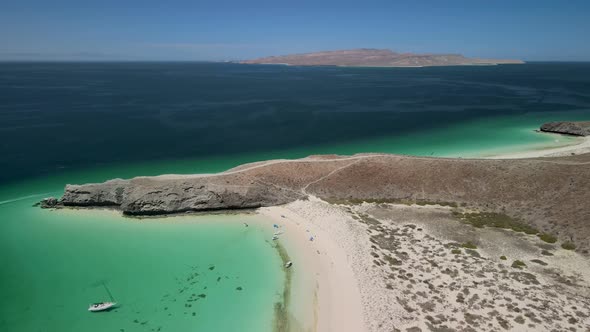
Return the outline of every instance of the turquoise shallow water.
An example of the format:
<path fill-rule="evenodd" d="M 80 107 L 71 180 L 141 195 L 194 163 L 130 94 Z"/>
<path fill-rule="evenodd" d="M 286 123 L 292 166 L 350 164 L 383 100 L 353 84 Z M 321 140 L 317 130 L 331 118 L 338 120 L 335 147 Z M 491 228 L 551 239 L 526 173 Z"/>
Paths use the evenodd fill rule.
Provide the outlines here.
<path fill-rule="evenodd" d="M 252 216 L 198 216 L 140 220 L 124 218 L 111 211 L 45 211 L 30 207 L 30 200 L 0 206 L 2 229 L 0 233 L 0 256 L 3 263 L 0 278 L 3 297 L 0 303 L 0 330 L 8 331 L 271 331 L 275 303 L 282 301 L 283 282 L 282 261 L 271 242 L 272 226 L 255 223 Z M 94 314 L 85 312 L 89 302 L 109 300 L 109 296 L 102 283 L 106 285 L 121 306 L 114 311 Z"/>
<path fill-rule="evenodd" d="M 357 153 L 370 152 L 392 153 L 425 156 L 450 157 L 474 157 L 556 147 L 576 143 L 580 139 L 568 136 L 552 135 L 534 132 L 540 124 L 565 118 L 572 120 L 590 120 L 590 110 L 577 110 L 579 111 L 532 113 L 518 115 L 493 117 L 450 124 L 441 128 L 400 135 L 387 135 L 337 144 L 310 145 L 306 147 L 219 156 L 156 161 L 147 161 L 139 163 L 119 163 L 97 167 L 89 167 L 84 169 L 56 172 L 51 176 L 22 180 L 9 185 L 0 186 L 0 206 L 13 200 L 24 199 L 37 200 L 41 197 L 60 194 L 66 183 L 78 183 L 99 182 L 114 178 L 130 178 L 136 176 L 167 174 L 186 174 L 219 172 L 247 162 L 283 158 L 300 158 L 315 154 L 334 154 L 349 155 Z"/>

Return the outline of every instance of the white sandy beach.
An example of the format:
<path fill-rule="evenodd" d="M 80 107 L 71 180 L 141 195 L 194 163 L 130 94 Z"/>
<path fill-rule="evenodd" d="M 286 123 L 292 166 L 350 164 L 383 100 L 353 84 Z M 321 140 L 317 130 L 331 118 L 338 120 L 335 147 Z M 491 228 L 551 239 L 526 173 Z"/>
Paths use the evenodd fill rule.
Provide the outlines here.
<path fill-rule="evenodd" d="M 298 201 L 282 206 L 259 209 L 259 213 L 284 226 L 285 233 L 281 240 L 293 259 L 295 272 L 293 304 L 299 318 L 313 314 L 313 325 L 300 330 L 333 331 L 426 331 L 447 326 L 448 330 L 475 331 L 549 331 L 553 329 L 590 327 L 590 317 L 582 312 L 590 307 L 590 280 L 586 277 L 590 271 L 590 264 L 583 256 L 540 241 L 536 236 L 495 229 L 478 229 L 460 223 L 452 218 L 448 207 L 361 204 L 354 206 L 333 205 L 312 197 L 310 200 Z M 473 241 L 479 248 L 472 250 L 456 247 L 462 241 Z M 528 265 L 523 270 L 509 266 L 516 260 L 523 260 Z M 308 297 L 310 284 L 317 285 L 314 302 Z M 395 249 L 382 247 L 383 243 L 373 240 L 383 236 L 387 244 L 392 243 Z M 370 225 L 359 220 L 370 215 L 377 223 Z M 550 256 L 540 256 L 541 247 L 552 252 Z M 451 254 L 453 248 L 460 250 L 462 254 Z M 316 304 L 314 309 L 305 306 L 310 303 Z M 507 260 L 500 259 L 501 254 L 507 256 Z"/>
<path fill-rule="evenodd" d="M 500 153 L 496 155 L 493 154 L 485 157 L 491 159 L 523 159 L 528 158 L 551 157 L 568 156 L 573 154 L 577 154 L 590 153 L 590 137 L 579 137 L 580 143 L 560 147 L 552 148 L 537 149 L 525 151 L 504 153 Z M 553 134 L 546 134 L 549 135 L 555 135 Z"/>
<path fill-rule="evenodd" d="M 310 317 L 309 322 L 300 322 L 295 330 L 316 331 L 366 331 L 363 319 L 360 293 L 355 275 L 352 269 L 351 259 L 339 240 L 339 236 L 346 238 L 348 234 L 339 229 L 342 225 L 340 215 L 337 210 L 331 211 L 325 211 L 320 219 L 302 214 L 306 210 L 312 213 L 318 210 L 307 210 L 307 202 L 296 202 L 287 206 L 260 208 L 258 212 L 281 226 L 284 232 L 279 239 L 288 252 L 293 263 L 293 276 L 291 309 L 296 317 Z"/>

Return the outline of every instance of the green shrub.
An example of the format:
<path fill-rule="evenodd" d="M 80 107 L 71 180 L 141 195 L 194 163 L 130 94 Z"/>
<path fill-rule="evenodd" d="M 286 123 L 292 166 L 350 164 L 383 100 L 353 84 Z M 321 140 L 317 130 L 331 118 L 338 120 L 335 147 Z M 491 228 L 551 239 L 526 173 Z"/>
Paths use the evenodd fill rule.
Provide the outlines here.
<path fill-rule="evenodd" d="M 557 242 L 557 237 L 554 236 L 550 234 L 544 233 L 540 234 L 537 236 L 543 241 L 549 243 L 553 243 Z"/>
<path fill-rule="evenodd" d="M 477 249 L 477 246 L 471 242 L 467 242 L 462 244 L 461 243 L 461 247 L 468 249 Z"/>
<path fill-rule="evenodd" d="M 501 213 L 489 212 L 484 212 L 466 213 L 454 210 L 453 213 L 454 216 L 463 222 L 470 224 L 478 228 L 489 227 L 493 227 L 513 230 L 517 232 L 523 232 L 527 234 L 536 234 L 539 232 L 534 228 L 527 225 L 522 221 Z"/>
<path fill-rule="evenodd" d="M 500 259 L 503 260 L 507 260 L 507 257 L 503 255 L 504 256 L 500 256 Z"/>
<path fill-rule="evenodd" d="M 569 250 L 575 250 L 576 247 L 574 243 L 570 241 L 565 241 L 567 242 L 562 243 L 561 247 L 564 249 Z"/>
<path fill-rule="evenodd" d="M 512 264 L 511 266 L 514 268 L 523 269 L 521 268 L 526 267 L 526 264 L 523 262 L 519 260 L 515 260 Z"/>

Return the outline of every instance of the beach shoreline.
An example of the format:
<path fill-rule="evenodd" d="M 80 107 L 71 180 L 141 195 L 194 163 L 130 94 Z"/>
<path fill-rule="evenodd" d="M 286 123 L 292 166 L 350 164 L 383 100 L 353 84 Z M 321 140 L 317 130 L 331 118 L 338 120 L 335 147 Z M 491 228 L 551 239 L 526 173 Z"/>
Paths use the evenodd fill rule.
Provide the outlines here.
<path fill-rule="evenodd" d="M 437 205 L 429 206 L 365 203 L 358 205 L 335 205 L 313 197 L 282 206 L 259 209 L 259 214 L 283 225 L 285 232 L 284 243 L 294 260 L 295 274 L 309 277 L 318 285 L 312 320 L 316 325 L 310 331 L 425 331 L 439 326 L 460 329 L 478 327 L 482 332 L 503 328 L 511 331 L 532 330 L 548 331 L 562 323 L 580 327 L 590 323 L 587 316 L 577 314 L 575 308 L 557 306 L 575 296 L 580 306 L 589 306 L 586 300 L 590 282 L 580 271 L 590 271 L 590 266 L 584 257 L 539 240 L 537 236 L 490 228 L 478 229 L 461 223 L 452 217 L 451 208 Z M 311 301 L 301 297 L 294 300 L 292 310 Z M 536 301 L 552 302 L 551 310 L 535 306 Z M 513 262 L 520 260 L 526 262 L 526 268 L 515 268 Z M 295 281 L 292 291 L 296 295 L 301 290 Z M 546 287 L 559 289 L 562 293 L 546 292 Z M 568 323 L 557 317 L 571 317 Z M 488 294 L 501 294 L 505 297 L 493 297 Z M 492 319 L 484 324 L 486 315 Z M 309 241 L 308 236 L 314 236 L 314 241 Z M 464 245 L 462 241 L 476 245 Z M 519 298 L 525 292 L 528 296 Z"/>
<path fill-rule="evenodd" d="M 291 331 L 367 331 L 363 320 L 360 296 L 357 280 L 352 270 L 347 252 L 335 241 L 333 234 L 289 207 L 294 205 L 285 206 L 265 207 L 258 210 L 260 216 L 279 225 L 282 232 L 278 239 L 288 252 L 292 262 L 293 279 L 291 292 L 293 301 L 289 304 L 290 317 L 303 317 L 303 321 L 294 321 L 290 322 Z M 336 222 L 336 218 L 326 215 L 328 222 Z"/>
<path fill-rule="evenodd" d="M 579 137 L 576 143 L 558 147 L 541 148 L 510 152 L 502 152 L 494 153 L 492 152 L 484 153 L 480 156 L 471 158 L 472 157 L 467 157 L 464 159 L 476 159 L 480 158 L 489 159 L 527 159 L 532 158 L 555 157 L 560 157 L 581 154 L 590 153 L 590 137 Z M 544 133 L 545 135 L 560 136 L 560 134 Z"/>

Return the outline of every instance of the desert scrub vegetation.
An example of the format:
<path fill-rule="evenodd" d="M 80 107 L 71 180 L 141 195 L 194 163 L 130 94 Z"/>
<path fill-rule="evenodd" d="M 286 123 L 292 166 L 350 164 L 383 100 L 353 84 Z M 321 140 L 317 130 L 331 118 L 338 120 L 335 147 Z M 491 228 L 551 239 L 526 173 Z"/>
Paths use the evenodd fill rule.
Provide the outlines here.
<path fill-rule="evenodd" d="M 538 237 L 543 241 L 549 243 L 553 243 L 557 242 L 557 237 L 554 236 L 550 234 L 546 233 L 543 233 L 538 235 Z"/>
<path fill-rule="evenodd" d="M 333 198 L 328 198 L 324 200 L 331 204 L 344 205 L 359 205 L 364 203 L 387 204 L 394 204 L 413 205 L 413 204 L 421 206 L 434 205 L 446 206 L 456 208 L 460 205 L 454 202 L 434 201 L 415 199 L 407 199 L 385 198 L 351 198 L 347 199 Z"/>
<path fill-rule="evenodd" d="M 461 247 L 468 249 L 477 249 L 477 246 L 471 242 L 465 242 L 467 243 L 463 243 L 462 242 Z"/>
<path fill-rule="evenodd" d="M 358 213 L 358 218 L 357 220 L 365 224 L 375 226 L 379 225 L 382 223 L 380 221 L 372 217 L 367 214 L 360 213 L 359 215 Z"/>
<path fill-rule="evenodd" d="M 463 252 L 459 249 L 453 249 L 452 248 L 451 253 L 457 255 L 462 253 Z"/>
<path fill-rule="evenodd" d="M 492 212 L 475 212 L 471 213 L 455 210 L 451 213 L 462 222 L 466 223 L 478 228 L 491 227 L 506 229 L 510 229 L 517 232 L 523 232 L 527 234 L 535 234 L 539 233 L 536 229 L 526 224 L 520 220 L 511 217 L 505 214 Z"/>
<path fill-rule="evenodd" d="M 407 201 L 405 204 L 411 205 L 414 204 L 421 206 L 433 205 L 437 205 L 450 207 L 457 208 L 458 206 L 459 205 L 455 202 L 445 202 L 433 201 L 421 200 L 418 200 L 414 201 Z"/>
<path fill-rule="evenodd" d="M 515 260 L 512 264 L 511 267 L 519 269 L 523 269 L 521 268 L 526 267 L 526 264 L 523 262 L 519 260 Z"/>
<path fill-rule="evenodd" d="M 507 260 L 507 257 L 503 255 L 504 256 L 500 256 L 500 259 L 503 260 Z"/>
<path fill-rule="evenodd" d="M 574 250 L 576 249 L 576 245 L 572 242 L 571 241 L 567 241 L 563 243 L 562 243 L 561 247 L 564 249 L 569 250 Z"/>
<path fill-rule="evenodd" d="M 544 266 L 546 266 L 549 264 L 545 262 L 544 261 L 537 259 L 532 259 L 531 262 Z"/>
<path fill-rule="evenodd" d="M 401 200 L 393 199 L 376 199 L 368 198 L 364 199 L 354 198 L 345 199 L 337 198 L 328 198 L 323 200 L 327 201 L 327 202 L 332 204 L 347 205 L 360 205 L 364 203 L 386 204 L 387 203 L 399 203 L 400 201 Z"/>

